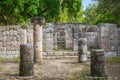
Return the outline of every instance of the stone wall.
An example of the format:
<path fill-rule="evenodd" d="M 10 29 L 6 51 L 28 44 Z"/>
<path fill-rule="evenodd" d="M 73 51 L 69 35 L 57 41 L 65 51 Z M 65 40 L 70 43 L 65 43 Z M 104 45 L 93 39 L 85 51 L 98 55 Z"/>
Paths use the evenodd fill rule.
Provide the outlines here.
<path fill-rule="evenodd" d="M 26 30 L 20 28 L 20 26 L 12 25 L 14 26 L 6 26 L 0 27 L 0 51 L 19 51 L 19 47 L 20 49 L 19 45 L 25 43 L 27 43 Z"/>
<path fill-rule="evenodd" d="M 79 38 L 81 37 L 82 29 L 86 29 L 84 28 L 88 27 L 88 25 L 79 23 L 53 23 L 54 27 L 53 26 L 54 30 L 54 37 L 53 35 L 54 40 L 53 45 L 54 43 L 54 48 L 56 48 L 60 45 L 57 45 L 57 40 L 58 36 L 56 35 L 59 33 L 57 33 L 59 29 L 64 29 L 65 35 L 64 34 L 65 40 L 65 49 L 71 49 L 75 51 L 79 50 L 78 49 L 78 44 L 77 43 Z"/>
<path fill-rule="evenodd" d="M 100 49 L 104 49 L 106 53 L 107 51 L 109 55 L 110 54 L 111 56 L 111 54 L 115 56 L 117 56 L 118 53 L 119 55 L 118 49 L 119 51 L 118 46 L 119 48 L 119 42 L 118 41 L 120 40 L 118 40 L 120 33 L 119 35 L 118 30 L 115 24 L 100 24 L 98 28 L 98 35 L 99 33 L 98 40 L 98 45 Z"/>
<path fill-rule="evenodd" d="M 29 44 L 33 43 L 33 26 L 31 25 L 27 25 L 25 29 L 27 33 L 26 35 L 27 37 L 27 43 Z"/>
<path fill-rule="evenodd" d="M 54 25 L 50 23 L 46 23 L 46 24 L 43 28 L 43 50 L 46 51 L 53 51 L 53 29 Z"/>
<path fill-rule="evenodd" d="M 119 45 L 120 47 L 120 28 L 117 28 L 118 32 L 118 37 Z"/>
<path fill-rule="evenodd" d="M 65 37 L 65 50 L 68 49 L 75 51 L 79 50 L 78 49 L 78 42 L 79 38 L 84 37 L 88 38 L 87 39 L 87 42 L 88 48 L 91 47 L 101 48 L 105 49 L 105 50 L 108 54 L 105 55 L 120 55 L 120 28 L 117 28 L 116 25 L 112 24 L 105 24 L 99 25 L 98 29 L 97 27 L 95 27 L 89 28 L 89 26 L 85 24 L 75 23 L 46 23 L 44 27 L 43 28 L 43 51 L 51 52 L 58 48 L 58 41 L 57 43 L 58 37 L 58 32 L 57 34 L 58 29 L 64 29 L 65 34 L 63 35 L 61 35 Z M 30 23 L 30 25 L 22 26 L 15 25 L 9 26 L 0 26 L 0 55 L 13 55 L 18 56 L 19 54 L 19 53 L 20 44 L 29 43 L 33 43 L 33 27 Z"/>
<path fill-rule="evenodd" d="M 86 32 L 86 35 L 88 48 L 92 48 L 96 47 L 97 42 L 96 37 L 97 39 L 98 33 L 96 32 Z"/>
<path fill-rule="evenodd" d="M 120 56 L 120 28 L 116 29 L 118 30 L 118 54 L 116 55 Z"/>

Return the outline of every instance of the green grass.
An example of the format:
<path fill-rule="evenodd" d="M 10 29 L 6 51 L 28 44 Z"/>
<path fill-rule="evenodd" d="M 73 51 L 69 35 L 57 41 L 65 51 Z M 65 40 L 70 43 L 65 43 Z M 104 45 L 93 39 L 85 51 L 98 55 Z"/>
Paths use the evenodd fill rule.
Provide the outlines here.
<path fill-rule="evenodd" d="M 20 60 L 20 58 L 18 57 L 14 57 L 16 58 L 8 58 L 10 59 L 4 58 L 0 58 L 0 62 L 9 61 L 19 62 Z"/>
<path fill-rule="evenodd" d="M 62 49 L 58 48 L 54 48 L 53 51 L 58 51 L 62 52 L 67 51 L 72 51 L 72 49 L 70 48 Z"/>
<path fill-rule="evenodd" d="M 119 63 L 120 63 L 120 57 L 107 57 L 106 60 L 106 62 Z"/>
<path fill-rule="evenodd" d="M 84 63 L 82 64 L 78 63 L 74 65 L 77 67 L 83 67 L 81 72 L 78 72 L 73 74 L 71 79 L 69 80 L 88 80 L 90 79 L 86 79 L 85 76 L 88 75 L 89 71 L 89 69 L 88 65 L 84 65 Z"/>

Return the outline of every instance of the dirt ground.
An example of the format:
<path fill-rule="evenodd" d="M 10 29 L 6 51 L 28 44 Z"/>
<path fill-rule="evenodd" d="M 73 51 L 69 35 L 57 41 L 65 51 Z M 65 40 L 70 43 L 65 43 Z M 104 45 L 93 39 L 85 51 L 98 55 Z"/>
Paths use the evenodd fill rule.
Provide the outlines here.
<path fill-rule="evenodd" d="M 30 80 L 69 80 L 73 78 L 73 75 L 79 76 L 80 71 L 81 72 L 85 65 L 88 65 L 86 64 L 81 64 L 77 63 L 77 60 L 73 59 L 64 59 L 52 60 L 48 59 L 50 60 L 44 60 L 42 64 L 35 64 L 34 67 L 34 79 L 27 79 Z M 20 80 L 16 78 L 19 74 L 19 64 L 18 62 L 8 61 L 3 61 L 5 62 L 1 62 L 0 65 L 0 80 Z"/>
<path fill-rule="evenodd" d="M 17 79 L 17 78 L 19 75 L 19 62 L 11 61 L 4 61 L 0 62 L 0 80 L 81 80 L 83 79 L 79 79 L 85 74 L 89 73 L 89 62 L 87 63 L 79 63 L 78 64 L 77 59 L 57 59 L 53 60 L 49 59 L 50 60 L 44 60 L 42 64 L 35 64 L 34 67 L 34 78 L 30 79 Z M 116 64 L 108 63 L 106 65 L 107 75 L 108 73 L 111 77 L 111 80 L 113 80 L 113 78 L 117 80 L 120 80 L 120 64 Z M 83 80 L 85 80 L 84 78 Z"/>
<path fill-rule="evenodd" d="M 120 80 L 120 63 L 108 63 L 107 61 L 106 66 L 106 74 L 108 74 L 111 79 L 109 80 Z"/>

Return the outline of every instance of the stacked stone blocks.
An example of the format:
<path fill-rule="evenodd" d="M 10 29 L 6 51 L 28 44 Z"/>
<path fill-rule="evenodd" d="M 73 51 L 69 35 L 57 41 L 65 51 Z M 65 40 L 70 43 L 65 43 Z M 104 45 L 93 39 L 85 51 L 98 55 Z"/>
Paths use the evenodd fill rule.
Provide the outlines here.
<path fill-rule="evenodd" d="M 66 38 L 65 42 L 66 48 L 69 48 L 70 50 L 77 51 L 78 49 L 78 40 L 84 35 L 82 35 L 84 31 L 83 31 L 86 26 L 86 25 L 78 23 L 46 23 L 44 27 L 43 28 L 43 47 L 41 48 L 45 48 L 45 51 L 49 52 L 54 51 L 57 45 L 57 29 L 60 28 L 64 28 L 65 30 L 65 38 Z M 20 25 L 4 26 L 0 26 L 0 56 L 5 56 L 3 57 L 10 55 L 14 55 L 15 53 L 15 56 L 19 56 L 19 54 L 20 44 L 27 43 L 32 43 L 33 45 L 33 27 L 30 23 L 30 25 L 27 25 L 26 28 L 23 29 Z M 107 53 L 115 55 L 115 56 L 120 55 L 120 28 L 117 28 L 115 24 L 100 24 L 97 29 L 98 29 L 91 32 L 89 31 L 85 31 L 86 32 L 87 44 L 88 48 L 92 46 L 95 47 L 104 48 Z"/>
<path fill-rule="evenodd" d="M 22 43 L 26 43 L 27 38 L 26 37 L 26 30 L 21 29 L 20 26 L 14 26 L 16 25 L 12 26 L 6 26 L 0 27 L 0 34 L 1 32 L 0 37 L 0 51 L 19 51 L 19 47 L 20 49 L 19 45 Z"/>

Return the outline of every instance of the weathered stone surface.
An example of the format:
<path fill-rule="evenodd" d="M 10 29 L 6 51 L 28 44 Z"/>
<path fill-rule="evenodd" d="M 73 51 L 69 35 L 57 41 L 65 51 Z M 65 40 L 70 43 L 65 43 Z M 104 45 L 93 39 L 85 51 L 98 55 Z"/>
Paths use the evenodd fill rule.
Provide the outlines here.
<path fill-rule="evenodd" d="M 78 39 L 74 39 L 73 50 L 76 51 L 78 50 Z"/>
<path fill-rule="evenodd" d="M 86 62 L 87 60 L 87 39 L 85 38 L 80 38 L 78 42 L 78 62 Z"/>
<path fill-rule="evenodd" d="M 44 27 L 43 28 L 43 46 L 42 48 L 48 47 L 47 46 L 47 44 L 51 45 L 52 46 L 51 49 L 49 45 L 48 48 L 46 48 L 46 50 L 48 49 L 52 51 L 52 47 L 54 50 L 57 50 L 57 47 L 62 46 L 62 49 L 64 46 L 64 49 L 74 50 L 76 49 L 77 51 L 76 45 L 73 45 L 77 43 L 78 39 L 82 37 L 83 34 L 82 33 L 86 31 L 85 29 L 90 32 L 88 32 L 86 32 L 87 43 L 88 47 L 93 48 L 93 47 L 98 48 L 101 46 L 101 48 L 104 48 L 106 52 L 113 52 L 111 53 L 117 52 L 119 55 L 120 49 L 117 47 L 120 46 L 120 28 L 116 28 L 116 25 L 112 24 L 105 24 L 99 25 L 98 30 L 88 30 L 90 29 L 87 25 L 78 23 L 46 23 Z M 2 45 L 0 46 L 0 50 L 5 50 L 12 51 L 16 50 L 19 51 L 19 50 L 18 46 L 23 43 L 33 43 L 33 25 L 26 25 L 28 26 L 24 29 L 19 26 L 15 25 L 11 25 L 13 26 L 6 26 L 0 27 L 0 42 L 2 42 Z M 65 43 L 60 44 L 57 39 L 57 30 L 61 28 L 65 30 L 65 33 L 63 37 L 65 37 L 64 42 Z M 18 41 L 17 42 L 17 44 L 15 43 L 14 45 L 14 41 Z M 39 25 L 38 23 L 38 27 L 39 29 Z M 44 25 L 39 24 L 42 26 Z M 36 30 L 38 30 L 37 27 Z M 95 31 L 93 32 L 90 31 Z M 26 34 L 25 32 L 26 30 Z M 74 47 L 75 49 L 73 49 Z M 74 40 L 75 39 L 77 40 Z M 116 56 L 116 53 L 115 54 Z"/>
<path fill-rule="evenodd" d="M 2 47 L 2 42 L 0 42 L 0 47 Z"/>
<path fill-rule="evenodd" d="M 9 33 L 10 36 L 13 35 L 13 30 L 10 30 Z"/>
<path fill-rule="evenodd" d="M 112 51 L 110 52 L 114 51 L 115 48 L 112 47 L 114 46 L 114 47 L 116 46 L 117 48 L 118 44 L 118 33 L 117 28 L 115 24 L 100 24 L 98 28 L 98 32 L 99 34 L 98 38 L 99 42 L 98 40 L 99 46 L 99 48 L 104 49 L 105 49 L 105 51 L 109 52 Z"/>
<path fill-rule="evenodd" d="M 34 45 L 28 44 L 22 44 L 24 45 L 20 45 L 20 71 L 19 72 L 20 76 L 33 76 L 34 72 L 34 62 L 33 58 L 34 60 L 33 46 Z"/>
<path fill-rule="evenodd" d="M 15 25 L 13 26 L 7 26 L 0 28 L 0 33 L 3 33 L 1 34 L 0 35 L 1 35 L 0 38 L 0 42 L 2 42 L 0 49 L 1 48 L 0 50 L 13 51 L 14 50 L 19 51 L 20 46 L 19 48 L 20 44 L 21 43 L 26 43 L 25 39 L 26 41 L 26 37 L 24 36 L 26 36 L 25 31 L 21 29 L 20 30 L 20 26 Z M 23 31 L 24 31 L 24 32 L 20 32 Z"/>
<path fill-rule="evenodd" d="M 8 36 L 9 35 L 9 31 L 6 31 L 6 35 Z"/>
<path fill-rule="evenodd" d="M 87 43 L 88 47 L 97 47 L 96 43 L 97 45 L 98 43 L 97 44 L 97 39 L 98 33 L 96 32 L 86 32 Z"/>
<path fill-rule="evenodd" d="M 105 75 L 105 66 L 104 68 L 105 64 L 105 60 L 104 51 L 103 49 L 95 49 L 91 51 L 91 71 L 90 69 L 91 73 L 91 76 L 95 77 L 93 76 L 100 77 L 104 77 Z"/>
<path fill-rule="evenodd" d="M 2 32 L 0 30 L 0 37 L 2 37 Z"/>
<path fill-rule="evenodd" d="M 33 43 L 33 34 L 28 34 L 27 32 L 27 43 Z"/>
<path fill-rule="evenodd" d="M 53 27 L 52 26 L 54 25 L 48 24 L 47 24 L 44 28 L 43 30 L 44 32 L 43 36 L 44 40 L 43 39 L 44 46 L 43 46 L 45 49 L 45 51 L 53 51 Z M 50 26 L 48 27 L 47 25 L 48 25 Z"/>
<path fill-rule="evenodd" d="M 3 32 L 2 35 L 5 36 L 6 34 L 7 33 Z"/>
<path fill-rule="evenodd" d="M 26 30 L 20 30 L 21 34 L 20 39 L 21 39 L 21 43 L 26 44 L 27 42 Z"/>
<path fill-rule="evenodd" d="M 119 51 L 113 51 L 111 52 L 105 52 L 105 57 L 117 57 L 118 56 L 117 52 Z"/>
<path fill-rule="evenodd" d="M 31 21 L 33 24 L 37 24 L 44 25 L 45 23 L 45 18 L 43 17 L 35 17 L 31 19 Z"/>
<path fill-rule="evenodd" d="M 42 47 L 43 49 L 42 42 L 42 27 L 44 23 L 45 25 L 45 19 L 42 17 L 38 18 L 32 18 L 31 21 L 32 22 L 34 26 L 33 25 L 34 29 L 34 52 L 35 56 L 34 60 L 37 64 L 37 62 L 41 63 L 42 61 Z"/>

